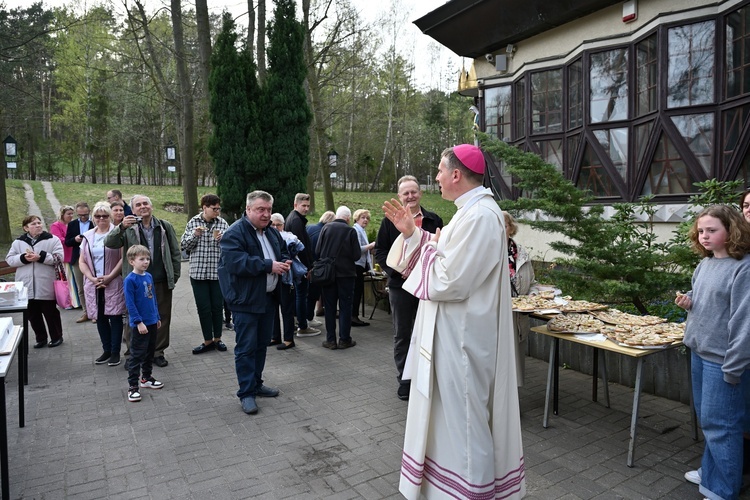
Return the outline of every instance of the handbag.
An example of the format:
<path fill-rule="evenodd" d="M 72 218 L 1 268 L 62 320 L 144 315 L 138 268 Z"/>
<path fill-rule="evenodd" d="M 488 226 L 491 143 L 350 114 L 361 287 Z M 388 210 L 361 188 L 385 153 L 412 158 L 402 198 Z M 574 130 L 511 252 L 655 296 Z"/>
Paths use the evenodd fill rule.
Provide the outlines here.
<path fill-rule="evenodd" d="M 331 257 L 324 258 L 321 258 L 314 262 L 311 272 L 310 278 L 310 282 L 315 285 L 321 287 L 329 286 L 335 284 L 335 258 Z"/>
<path fill-rule="evenodd" d="M 72 307 L 70 294 L 69 285 L 63 264 L 60 258 L 56 255 L 54 255 L 54 264 L 55 274 L 54 287 L 56 302 L 58 306 L 64 309 L 68 309 Z"/>

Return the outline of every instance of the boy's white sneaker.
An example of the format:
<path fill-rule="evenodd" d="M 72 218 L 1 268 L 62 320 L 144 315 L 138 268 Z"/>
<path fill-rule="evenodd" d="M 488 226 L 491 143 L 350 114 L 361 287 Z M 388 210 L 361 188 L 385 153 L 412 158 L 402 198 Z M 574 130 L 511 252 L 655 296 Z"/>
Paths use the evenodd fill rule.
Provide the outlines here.
<path fill-rule="evenodd" d="M 689 482 L 693 483 L 694 484 L 700 485 L 701 481 L 700 471 L 696 470 L 692 470 L 690 471 L 689 471 L 684 474 L 684 478 Z"/>
<path fill-rule="evenodd" d="M 128 393 L 128 401 L 131 402 L 137 402 L 141 400 L 142 398 L 140 393 L 138 389 L 138 387 L 134 386 L 129 388 Z"/>
<path fill-rule="evenodd" d="M 149 379 L 141 378 L 140 383 L 140 388 L 161 389 L 165 384 L 154 379 L 154 377 L 150 377 Z"/>

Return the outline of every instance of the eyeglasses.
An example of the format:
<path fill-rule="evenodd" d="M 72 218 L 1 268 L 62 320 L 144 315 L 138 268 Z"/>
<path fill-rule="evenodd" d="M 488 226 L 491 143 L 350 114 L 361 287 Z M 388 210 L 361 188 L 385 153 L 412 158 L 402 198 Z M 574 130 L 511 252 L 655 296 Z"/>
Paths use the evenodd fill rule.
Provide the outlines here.
<path fill-rule="evenodd" d="M 109 217 L 109 215 L 105 214 L 100 214 L 93 216 L 97 219 L 108 219 Z"/>
<path fill-rule="evenodd" d="M 207 207 L 211 210 L 215 212 L 219 212 L 221 211 L 221 207 Z"/>
<path fill-rule="evenodd" d="M 81 218 L 87 218 L 89 217 L 89 213 L 77 213 L 77 215 Z"/>

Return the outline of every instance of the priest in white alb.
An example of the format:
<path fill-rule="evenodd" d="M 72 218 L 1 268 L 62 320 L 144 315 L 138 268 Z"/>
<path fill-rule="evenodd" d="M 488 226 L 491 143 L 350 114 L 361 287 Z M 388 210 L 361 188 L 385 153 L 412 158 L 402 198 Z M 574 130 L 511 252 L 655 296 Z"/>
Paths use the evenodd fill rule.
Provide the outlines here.
<path fill-rule="evenodd" d="M 384 204 L 385 215 L 402 232 L 388 254 L 388 265 L 408 277 L 402 288 L 421 299 L 404 374 L 412 379 L 401 468 L 400 491 L 406 498 L 517 499 L 525 495 L 525 476 L 515 364 L 509 269 L 507 262 L 507 242 L 503 215 L 489 190 L 482 187 L 485 163 L 482 151 L 476 146 L 465 144 L 444 150 L 436 178 L 443 198 L 456 202 L 457 212 L 448 225 L 432 234 L 417 227 L 408 211 L 395 199 Z"/>

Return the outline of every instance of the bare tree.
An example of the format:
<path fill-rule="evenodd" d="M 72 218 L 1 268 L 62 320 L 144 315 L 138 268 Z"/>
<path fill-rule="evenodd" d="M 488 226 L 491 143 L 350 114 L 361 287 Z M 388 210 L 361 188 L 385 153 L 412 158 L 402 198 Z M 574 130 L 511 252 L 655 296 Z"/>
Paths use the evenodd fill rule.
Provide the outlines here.
<path fill-rule="evenodd" d="M 266 62 L 266 4 L 265 0 L 258 0 L 258 6 L 257 13 L 258 17 L 257 36 L 257 49 L 256 54 L 258 78 L 258 84 L 262 87 L 265 81 L 267 71 Z"/>

